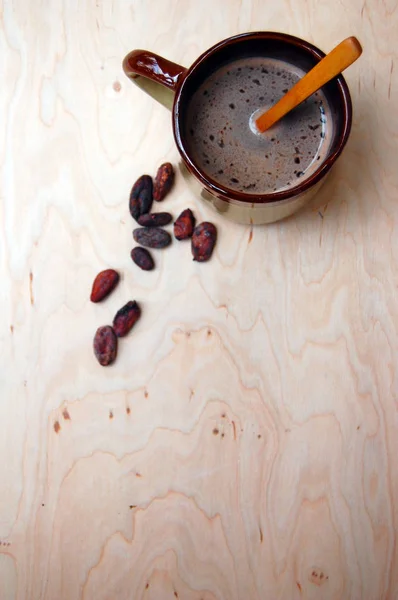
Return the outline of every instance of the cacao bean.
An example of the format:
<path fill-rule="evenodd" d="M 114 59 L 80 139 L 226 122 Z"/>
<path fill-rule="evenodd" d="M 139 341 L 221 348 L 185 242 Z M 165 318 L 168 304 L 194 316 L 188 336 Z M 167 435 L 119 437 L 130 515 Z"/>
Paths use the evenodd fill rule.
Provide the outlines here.
<path fill-rule="evenodd" d="M 102 326 L 97 329 L 93 343 L 94 353 L 100 365 L 107 366 L 114 362 L 117 354 L 117 338 L 114 329 L 110 326 Z"/>
<path fill-rule="evenodd" d="M 152 257 L 150 253 L 145 248 L 139 247 L 134 247 L 131 252 L 131 257 L 134 263 L 139 266 L 142 270 L 151 271 L 154 267 L 154 262 Z"/>
<path fill-rule="evenodd" d="M 162 201 L 170 190 L 173 184 L 174 180 L 174 171 L 173 167 L 171 163 L 163 163 L 159 168 L 156 175 L 154 185 L 153 196 L 154 200 L 158 201 Z"/>
<path fill-rule="evenodd" d="M 174 235 L 178 241 L 184 240 L 192 237 L 193 232 L 195 224 L 195 217 L 190 209 L 185 209 L 180 215 L 177 219 L 174 224 Z"/>
<path fill-rule="evenodd" d="M 194 261 L 204 262 L 210 259 L 217 239 L 217 231 L 215 226 L 209 222 L 204 222 L 195 227 L 191 242 L 191 247 Z"/>
<path fill-rule="evenodd" d="M 159 228 L 138 228 L 133 230 L 133 237 L 136 242 L 141 245 L 150 248 L 159 249 L 164 248 L 170 245 L 171 241 L 171 237 L 169 233 L 163 229 Z"/>
<path fill-rule="evenodd" d="M 130 212 L 133 218 L 137 221 L 140 216 L 149 212 L 151 208 L 153 199 L 153 183 L 152 178 L 148 175 L 143 175 L 137 179 L 133 186 L 130 194 L 129 205 Z"/>
<path fill-rule="evenodd" d="M 138 219 L 138 223 L 142 226 L 147 227 L 161 227 L 167 225 L 171 222 L 172 218 L 171 214 L 167 212 L 162 212 L 158 213 L 154 213 L 146 214 L 141 215 Z"/>
<path fill-rule="evenodd" d="M 91 293 L 90 300 L 95 303 L 99 302 L 111 293 L 116 286 L 119 280 L 119 276 L 118 272 L 113 269 L 109 269 L 99 272 L 93 283 Z"/>
<path fill-rule="evenodd" d="M 136 301 L 129 301 L 126 305 L 121 308 L 116 314 L 113 321 L 113 328 L 115 333 L 117 337 L 122 337 L 126 335 L 133 327 L 140 317 L 141 313 L 141 309 Z"/>

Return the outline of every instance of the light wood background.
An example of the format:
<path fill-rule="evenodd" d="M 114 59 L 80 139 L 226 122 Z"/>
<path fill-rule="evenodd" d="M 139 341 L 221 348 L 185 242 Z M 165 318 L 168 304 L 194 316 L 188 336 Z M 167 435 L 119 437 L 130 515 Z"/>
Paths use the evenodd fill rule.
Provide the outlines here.
<path fill-rule="evenodd" d="M 398 111 L 397 0 L 279 0 L 113 0 L 4 0 L 1 9 L 0 56 L 1 279 L 0 520 L 0 600 L 119 600 L 398 599 L 398 396 Z M 216 217 L 186 187 L 181 177 L 165 205 L 174 215 L 191 206 L 199 219 L 212 219 L 219 227 L 219 242 L 211 263 L 193 264 L 188 245 L 176 244 L 156 256 L 157 268 L 152 274 L 139 272 L 130 261 L 132 221 L 126 203 L 135 177 L 155 170 L 162 161 L 179 159 L 172 138 L 170 114 L 131 84 L 120 70 L 123 56 L 133 48 L 147 48 L 188 66 L 206 47 L 232 34 L 255 29 L 281 30 L 304 37 L 327 51 L 347 35 L 357 35 L 364 47 L 363 57 L 347 73 L 356 113 L 351 139 L 332 176 L 311 206 L 283 223 L 251 230 Z M 133 333 L 121 343 L 117 363 L 108 369 L 100 368 L 92 354 L 92 336 L 99 325 L 109 323 L 117 309 L 131 298 L 142 303 L 143 317 Z M 88 302 L 93 275 L 107 266 L 119 269 L 124 277 L 114 294 L 100 306 Z"/>

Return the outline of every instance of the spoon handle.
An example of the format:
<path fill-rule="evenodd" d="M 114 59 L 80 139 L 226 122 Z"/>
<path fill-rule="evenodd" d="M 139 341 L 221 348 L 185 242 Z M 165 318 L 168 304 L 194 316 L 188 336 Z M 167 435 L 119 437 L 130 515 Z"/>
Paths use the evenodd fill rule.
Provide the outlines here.
<path fill-rule="evenodd" d="M 324 85 L 340 73 L 358 59 L 362 52 L 362 48 L 358 40 L 353 36 L 345 39 L 339 44 L 318 63 L 303 77 L 274 105 L 256 119 L 255 123 L 261 134 Z"/>

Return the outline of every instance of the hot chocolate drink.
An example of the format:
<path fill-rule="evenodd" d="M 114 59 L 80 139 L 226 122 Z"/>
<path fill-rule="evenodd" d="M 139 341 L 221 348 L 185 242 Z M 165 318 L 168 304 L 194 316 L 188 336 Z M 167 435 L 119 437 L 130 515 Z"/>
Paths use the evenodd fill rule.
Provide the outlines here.
<path fill-rule="evenodd" d="M 329 105 L 322 90 L 315 94 L 263 134 L 254 133 L 250 126 L 250 120 L 254 112 L 264 107 L 269 108 L 291 88 L 305 73 L 297 67 L 278 59 L 261 57 L 246 57 L 229 63 L 217 70 L 202 83 L 194 93 L 189 103 L 185 121 L 187 149 L 195 164 L 221 186 L 250 194 L 263 194 L 288 189 L 312 175 L 327 155 L 333 136 Z"/>

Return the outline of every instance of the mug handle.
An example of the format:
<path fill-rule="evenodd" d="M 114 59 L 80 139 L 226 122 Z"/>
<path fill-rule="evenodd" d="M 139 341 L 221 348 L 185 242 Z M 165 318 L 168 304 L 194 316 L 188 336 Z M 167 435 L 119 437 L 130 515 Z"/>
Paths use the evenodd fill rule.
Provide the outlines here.
<path fill-rule="evenodd" d="M 123 69 L 128 78 L 132 80 L 135 84 L 164 106 L 170 110 L 172 109 L 176 89 L 184 77 L 187 69 L 160 56 L 148 51 L 137 49 L 129 53 L 123 60 Z"/>

